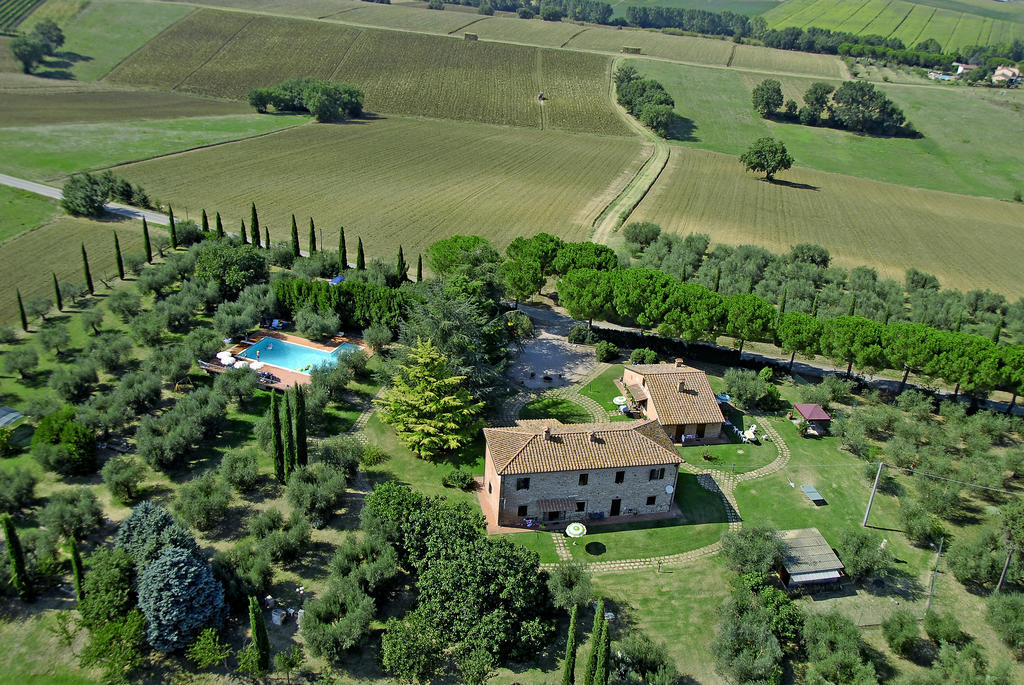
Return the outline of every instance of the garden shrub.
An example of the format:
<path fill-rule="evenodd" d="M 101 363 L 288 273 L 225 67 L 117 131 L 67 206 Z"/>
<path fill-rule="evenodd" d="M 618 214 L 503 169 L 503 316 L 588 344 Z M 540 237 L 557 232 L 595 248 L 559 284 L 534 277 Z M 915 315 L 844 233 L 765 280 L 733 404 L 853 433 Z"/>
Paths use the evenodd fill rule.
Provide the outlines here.
<path fill-rule="evenodd" d="M 214 530 L 223 519 L 227 511 L 231 496 L 230 488 L 227 482 L 220 479 L 215 471 L 210 471 L 182 485 L 172 507 L 175 513 L 187 524 L 202 531 Z"/>
<path fill-rule="evenodd" d="M 88 359 L 80 358 L 72 365 L 60 365 L 52 371 L 48 381 L 48 386 L 55 391 L 62 400 L 73 403 L 81 401 L 92 393 L 95 385 L 98 381 L 98 377 L 95 363 Z"/>
<path fill-rule="evenodd" d="M 730 368 L 725 373 L 723 378 L 726 392 L 741 407 L 747 409 L 755 407 L 765 396 L 769 387 L 759 375 L 751 370 L 735 368 Z"/>
<path fill-rule="evenodd" d="M 34 491 L 39 479 L 31 469 L 22 467 L 13 468 L 0 470 L 0 513 L 7 513 L 12 514 L 30 505 L 34 500 L 35 496 Z"/>
<path fill-rule="evenodd" d="M 87 570 L 84 575 L 83 584 L 84 599 L 78 607 L 85 625 L 92 628 L 117 619 L 129 613 L 136 604 L 136 598 L 134 589 L 135 571 L 134 561 L 123 549 L 99 547 L 86 561 Z"/>
<path fill-rule="evenodd" d="M 598 340 L 598 336 L 592 328 L 586 324 L 577 324 L 571 328 L 568 335 L 568 339 L 570 343 L 579 344 L 595 344 Z"/>
<path fill-rule="evenodd" d="M 450 488 L 455 488 L 463 490 L 471 490 L 476 484 L 472 474 L 459 468 L 455 468 L 447 472 L 442 478 L 442 486 Z"/>
<path fill-rule="evenodd" d="M 940 522 L 922 506 L 915 502 L 910 501 L 904 503 L 900 511 L 900 518 L 906 535 L 913 544 L 919 547 L 927 547 L 938 542 L 945 535 L 945 530 Z"/>
<path fill-rule="evenodd" d="M 842 531 L 838 537 L 837 550 L 848 576 L 856 582 L 870 576 L 883 574 L 890 568 L 892 556 L 888 549 L 882 549 L 877 536 L 861 528 L 849 528 Z"/>
<path fill-rule="evenodd" d="M 249 519 L 247 523 L 247 529 L 249 534 L 259 539 L 264 539 L 272 532 L 279 529 L 283 526 L 284 520 L 283 516 L 278 508 L 270 508 L 256 514 Z"/>
<path fill-rule="evenodd" d="M 632 351 L 629 359 L 631 364 L 655 364 L 657 361 L 657 353 L 648 348 L 637 348 Z"/>
<path fill-rule="evenodd" d="M 116 548 L 125 550 L 132 558 L 139 569 L 143 569 L 160 555 L 167 547 L 177 547 L 185 550 L 191 554 L 199 554 L 199 548 L 190 531 L 176 522 L 170 512 L 165 508 L 147 500 L 137 505 L 121 525 L 115 539 Z"/>
<path fill-rule="evenodd" d="M 390 455 L 385 452 L 382 448 L 374 444 L 367 444 L 364 449 L 363 454 L 360 460 L 360 464 L 364 467 L 373 467 L 384 463 L 390 459 Z"/>
<path fill-rule="evenodd" d="M 722 536 L 722 557 L 729 567 L 741 574 L 752 573 L 764 576 L 772 571 L 783 550 L 783 545 L 777 529 L 764 525 L 756 525 L 751 527 L 745 527 L 736 532 L 729 532 Z"/>
<path fill-rule="evenodd" d="M 273 561 L 287 563 L 296 561 L 309 546 L 311 539 L 311 527 L 309 522 L 300 512 L 294 512 L 289 518 L 285 527 L 270 532 L 263 542 L 268 553 Z"/>
<path fill-rule="evenodd" d="M 362 590 L 354 577 L 348 576 L 339 582 L 330 584 L 326 592 L 306 603 L 301 629 L 302 636 L 311 655 L 333 661 L 340 661 L 347 650 L 359 643 L 369 631 L 375 608 L 373 599 Z"/>
<path fill-rule="evenodd" d="M 104 519 L 102 509 L 94 493 L 87 487 L 81 486 L 75 488 L 59 491 L 50 496 L 49 501 L 39 514 L 40 523 L 49 530 L 68 539 L 73 538 L 81 540 L 100 529 Z"/>
<path fill-rule="evenodd" d="M 343 471 L 326 464 L 313 464 L 307 467 L 299 467 L 289 476 L 286 495 L 289 502 L 294 508 L 304 514 L 314 528 L 321 528 L 330 519 L 341 500 L 347 486 L 347 480 Z"/>
<path fill-rule="evenodd" d="M 228 451 L 222 459 L 219 470 L 225 481 L 239 492 L 247 492 L 253 489 L 259 481 L 260 475 L 258 468 L 258 452 L 252 447 Z"/>
<path fill-rule="evenodd" d="M 963 643 L 966 637 L 956 616 L 951 613 L 943 613 L 930 609 L 925 615 L 923 624 L 925 632 L 933 643 L 938 646 L 944 643 L 959 645 Z"/>
<path fill-rule="evenodd" d="M 242 607 L 247 603 L 249 596 L 262 597 L 270 590 L 273 574 L 270 552 L 261 544 L 252 540 L 243 540 L 230 549 L 216 552 L 211 560 L 211 567 L 214 575 L 224 588 L 226 600 L 233 606 Z"/>
<path fill-rule="evenodd" d="M 920 628 L 914 615 L 905 609 L 898 609 L 882 622 L 882 630 L 887 643 L 894 653 L 906 657 L 912 656 L 917 650 L 920 638 Z"/>
<path fill-rule="evenodd" d="M 1018 659 L 1024 658 L 1024 593 L 1016 592 L 1003 592 L 994 594 L 989 597 L 986 618 L 1002 641 L 1008 646 Z"/>
<path fill-rule="evenodd" d="M 321 441 L 317 449 L 317 457 L 319 462 L 332 466 L 341 470 L 350 478 L 354 476 L 365 453 L 368 448 L 351 436 L 337 436 Z"/>
<path fill-rule="evenodd" d="M 619 355 L 619 349 L 615 344 L 608 341 L 599 341 L 595 349 L 595 356 L 597 361 L 602 363 L 614 361 Z"/>
<path fill-rule="evenodd" d="M 135 458 L 127 456 L 120 456 L 109 460 L 101 470 L 101 475 L 113 498 L 123 504 L 132 504 L 138 499 L 141 492 L 140 486 L 147 473 L 146 467 Z"/>
<path fill-rule="evenodd" d="M 147 638 L 153 648 L 162 652 L 173 652 L 185 648 L 204 627 L 220 624 L 224 614 L 224 590 L 213 574 L 208 562 L 181 548 L 169 546 L 142 571 L 138 585 L 139 606 L 147 620 Z"/>

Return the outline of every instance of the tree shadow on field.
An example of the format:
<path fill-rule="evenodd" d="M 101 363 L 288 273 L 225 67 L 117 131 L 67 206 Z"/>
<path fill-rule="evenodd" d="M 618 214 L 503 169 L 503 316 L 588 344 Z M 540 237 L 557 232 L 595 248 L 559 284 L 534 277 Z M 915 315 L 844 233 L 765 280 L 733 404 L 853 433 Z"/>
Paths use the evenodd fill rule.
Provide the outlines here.
<path fill-rule="evenodd" d="M 54 57 L 60 60 L 63 60 L 71 64 L 81 62 L 86 62 L 93 61 L 92 57 L 69 51 L 62 51 L 54 53 Z"/>
<path fill-rule="evenodd" d="M 809 184 L 799 183 L 778 179 L 769 180 L 765 179 L 760 179 L 773 185 L 797 189 L 818 191 L 820 187 Z"/>
<path fill-rule="evenodd" d="M 41 78 L 60 80 L 74 80 L 74 75 L 66 69 L 59 68 L 57 69 L 41 69 L 34 72 L 34 75 Z M 60 62 L 53 66 L 62 65 L 70 66 L 70 64 L 65 62 Z M 54 64 L 50 62 L 45 65 L 50 66 Z"/>
<path fill-rule="evenodd" d="M 673 113 L 673 118 L 671 123 L 668 128 L 668 133 L 667 138 L 671 140 L 676 140 L 684 142 L 696 142 L 700 140 L 694 134 L 697 127 L 695 122 L 688 118 Z"/>

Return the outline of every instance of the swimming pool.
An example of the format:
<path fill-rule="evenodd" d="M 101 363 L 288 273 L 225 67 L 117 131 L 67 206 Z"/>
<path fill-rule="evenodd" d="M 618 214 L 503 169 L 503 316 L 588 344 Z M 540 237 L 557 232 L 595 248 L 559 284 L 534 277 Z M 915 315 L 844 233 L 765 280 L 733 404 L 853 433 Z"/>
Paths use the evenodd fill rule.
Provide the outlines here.
<path fill-rule="evenodd" d="M 308 372 L 312 367 L 321 366 L 335 366 L 338 356 L 346 351 L 362 349 L 360 346 L 349 343 L 344 343 L 330 352 L 268 337 L 265 337 L 236 356 L 245 359 L 255 361 L 259 351 L 259 361 L 286 369 L 302 372 Z"/>

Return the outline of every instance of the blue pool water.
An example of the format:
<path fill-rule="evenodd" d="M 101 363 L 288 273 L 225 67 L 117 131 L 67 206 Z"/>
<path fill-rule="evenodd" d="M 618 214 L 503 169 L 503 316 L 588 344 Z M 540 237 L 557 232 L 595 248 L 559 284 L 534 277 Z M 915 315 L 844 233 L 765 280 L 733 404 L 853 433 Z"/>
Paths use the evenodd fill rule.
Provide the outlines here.
<path fill-rule="evenodd" d="M 362 349 L 358 346 L 350 343 L 344 343 L 330 352 L 320 350 L 276 339 L 266 337 L 235 356 L 253 361 L 257 360 L 257 351 L 260 352 L 259 361 L 272 365 L 292 370 L 308 372 L 310 368 L 323 365 L 334 366 L 337 362 L 338 355 L 350 350 Z"/>

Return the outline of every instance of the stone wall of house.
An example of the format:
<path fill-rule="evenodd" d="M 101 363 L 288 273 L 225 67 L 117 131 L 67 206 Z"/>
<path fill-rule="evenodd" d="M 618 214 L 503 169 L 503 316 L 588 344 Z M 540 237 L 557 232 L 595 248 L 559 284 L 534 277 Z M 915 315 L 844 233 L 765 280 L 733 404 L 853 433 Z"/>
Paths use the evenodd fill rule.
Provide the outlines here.
<path fill-rule="evenodd" d="M 516 522 L 524 517 L 519 511 L 519 507 L 525 505 L 527 517 L 545 521 L 548 517 L 540 511 L 539 501 L 562 498 L 573 498 L 586 504 L 583 512 L 565 512 L 563 518 L 585 519 L 587 514 L 600 513 L 609 517 L 613 499 L 621 499 L 620 515 L 666 513 L 675 495 L 666 493 L 665 486 L 677 487 L 678 465 L 671 463 L 657 466 L 632 467 L 500 476 L 500 486 L 492 489 L 499 494 L 495 504 L 499 509 L 499 523 Z M 664 478 L 650 480 L 650 470 L 665 468 Z M 530 478 L 529 489 L 517 490 L 518 479 Z M 623 483 L 615 483 L 617 471 L 625 471 Z M 580 475 L 587 474 L 587 485 L 579 485 Z M 646 499 L 655 496 L 655 503 L 649 506 Z M 485 474 L 484 489 L 488 487 L 489 475 Z"/>
<path fill-rule="evenodd" d="M 490 518 L 496 514 L 501 495 L 501 481 L 497 475 L 493 461 L 490 454 L 489 448 L 485 448 L 485 471 L 483 484 L 482 486 L 484 494 L 483 501 L 487 510 L 484 515 Z"/>

